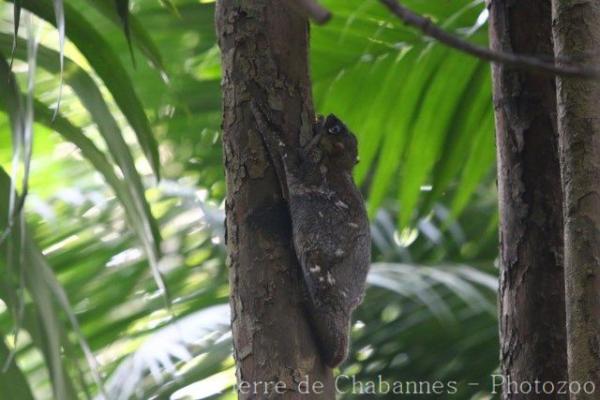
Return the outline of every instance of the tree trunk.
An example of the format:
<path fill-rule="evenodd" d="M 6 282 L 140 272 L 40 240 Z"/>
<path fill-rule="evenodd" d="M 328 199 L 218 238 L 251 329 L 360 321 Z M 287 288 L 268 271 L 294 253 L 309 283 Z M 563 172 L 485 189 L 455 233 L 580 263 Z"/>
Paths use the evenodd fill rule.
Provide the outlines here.
<path fill-rule="evenodd" d="M 332 371 L 322 364 L 302 306 L 303 285 L 299 265 L 293 248 L 289 212 L 283 197 L 273 164 L 262 142 L 252 110 L 251 101 L 270 115 L 272 125 L 286 143 L 299 145 L 304 137 L 310 137 L 314 119 L 308 63 L 308 23 L 305 18 L 290 11 L 282 0 L 221 0 L 217 2 L 216 18 L 217 30 L 222 54 L 223 128 L 224 160 L 227 178 L 226 222 L 229 257 L 233 338 L 237 371 L 239 397 L 243 399 L 280 398 L 334 398 Z"/>
<path fill-rule="evenodd" d="M 588 381 L 595 383 L 596 391 L 600 391 L 600 83 L 587 80 L 559 78 L 557 82 L 558 98 L 558 117 L 561 168 L 565 194 L 565 273 L 566 282 L 569 378 L 582 384 Z M 580 63 L 598 65 L 600 38 L 600 2 L 596 0 L 552 0 L 554 25 L 555 56 L 560 59 L 567 58 Z M 597 394 L 572 394 L 571 399 L 598 398 Z"/>
<path fill-rule="evenodd" d="M 562 191 L 561 185 L 556 122 L 556 97 L 554 77 L 510 68 L 496 63 L 493 67 L 493 81 L 496 122 L 500 226 L 500 252 L 501 264 L 499 298 L 499 312 L 501 347 L 501 371 L 505 378 L 517 382 L 551 381 L 556 383 L 567 379 L 563 253 Z M 490 36 L 492 48 L 502 51 L 552 57 L 551 0 L 540 0 L 532 2 L 513 0 L 493 0 L 490 6 Z M 532 395 L 518 392 L 504 384 L 503 399 L 528 399 Z M 557 394 L 552 398 L 568 398 Z"/>

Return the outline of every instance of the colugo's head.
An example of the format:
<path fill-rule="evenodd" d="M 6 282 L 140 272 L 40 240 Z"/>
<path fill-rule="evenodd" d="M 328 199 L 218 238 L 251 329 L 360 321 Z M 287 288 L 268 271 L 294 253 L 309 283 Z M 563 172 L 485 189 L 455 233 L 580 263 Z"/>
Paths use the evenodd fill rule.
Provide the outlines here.
<path fill-rule="evenodd" d="M 333 114 L 329 114 L 325 119 L 322 125 L 323 129 L 321 141 L 321 147 L 326 155 L 334 162 L 344 168 L 351 169 L 358 161 L 358 157 L 357 140 L 354 134 L 347 129 L 346 125 Z"/>

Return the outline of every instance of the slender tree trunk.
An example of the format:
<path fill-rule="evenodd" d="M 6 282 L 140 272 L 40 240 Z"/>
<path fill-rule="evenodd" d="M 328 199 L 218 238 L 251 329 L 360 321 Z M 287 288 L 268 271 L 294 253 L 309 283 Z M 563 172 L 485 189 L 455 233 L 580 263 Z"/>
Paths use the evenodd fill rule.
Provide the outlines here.
<path fill-rule="evenodd" d="M 565 273 L 566 282 L 569 378 L 583 385 L 587 380 L 595 383 L 596 393 L 590 395 L 584 393 L 571 395 L 571 399 L 598 398 L 600 391 L 600 83 L 587 80 L 558 78 L 557 82 L 558 98 L 558 118 L 561 166 L 565 195 Z M 556 57 L 570 59 L 587 64 L 598 65 L 600 46 L 600 2 L 596 0 L 552 0 L 554 22 L 553 27 Z"/>
<path fill-rule="evenodd" d="M 556 97 L 554 77 L 515 69 L 497 64 L 493 66 L 493 80 L 496 121 L 501 251 L 499 306 L 502 375 L 516 382 L 563 381 L 567 379 L 563 253 L 562 191 L 561 185 L 556 122 Z M 490 37 L 493 49 L 510 52 L 552 57 L 551 1 L 493 0 L 490 4 Z M 532 395 L 515 392 L 505 385 L 503 399 L 529 399 Z M 557 394 L 554 398 L 568 398 Z"/>
<path fill-rule="evenodd" d="M 229 250 L 232 324 L 239 393 L 241 399 L 282 398 L 334 398 L 332 371 L 322 364 L 302 307 L 302 285 L 299 265 L 292 244 L 291 223 L 274 168 L 258 132 L 251 106 L 251 100 L 268 113 L 275 128 L 285 142 L 298 145 L 304 137 L 310 137 L 314 116 L 308 67 L 308 23 L 306 19 L 291 11 L 282 0 L 221 0 L 217 2 L 216 21 L 222 56 L 223 80 L 223 142 L 228 194 L 226 202 L 227 245 Z"/>

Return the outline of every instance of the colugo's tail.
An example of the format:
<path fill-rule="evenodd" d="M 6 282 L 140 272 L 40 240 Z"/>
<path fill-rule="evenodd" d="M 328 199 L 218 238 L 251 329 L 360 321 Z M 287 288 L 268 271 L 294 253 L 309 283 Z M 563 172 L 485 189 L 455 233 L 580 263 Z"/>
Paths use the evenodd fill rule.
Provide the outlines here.
<path fill-rule="evenodd" d="M 329 367 L 334 368 L 340 365 L 346 359 L 348 354 L 350 323 L 350 317 L 348 313 L 341 311 L 326 311 L 320 310 L 315 312 L 311 312 L 310 318 L 316 338 L 317 344 L 319 348 L 323 363 Z"/>

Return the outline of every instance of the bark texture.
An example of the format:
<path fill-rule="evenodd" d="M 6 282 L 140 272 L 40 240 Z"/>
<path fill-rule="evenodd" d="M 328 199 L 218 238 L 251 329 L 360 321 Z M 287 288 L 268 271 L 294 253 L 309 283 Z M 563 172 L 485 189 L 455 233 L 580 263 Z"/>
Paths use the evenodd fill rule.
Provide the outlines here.
<path fill-rule="evenodd" d="M 252 110 L 251 101 L 267 114 L 273 128 L 288 145 L 298 145 L 311 136 L 314 117 L 308 68 L 308 24 L 305 18 L 291 11 L 283 0 L 221 0 L 217 2 L 216 17 L 217 31 L 222 54 L 223 126 L 224 160 L 227 178 L 226 222 L 229 257 L 233 339 L 241 399 L 284 398 L 334 398 L 332 372 L 322 364 L 302 306 L 303 285 L 297 258 L 293 249 L 290 218 L 272 162 L 262 142 Z M 283 382 L 283 389 L 275 387 L 276 382 Z M 246 382 L 253 386 L 246 391 Z"/>
<path fill-rule="evenodd" d="M 553 76 L 513 69 L 496 63 L 493 67 L 493 81 L 496 122 L 500 226 L 500 250 L 501 264 L 499 298 L 499 309 L 502 373 L 516 382 L 563 381 L 567 379 L 564 282 L 563 273 L 563 238 L 562 199 L 556 118 L 556 103 L 555 80 Z M 490 4 L 490 36 L 492 48 L 506 52 L 553 57 L 551 0 L 493 0 Z M 503 399 L 528 399 L 532 395 L 513 392 L 504 387 Z M 557 394 L 554 398 L 568 398 Z"/>
<path fill-rule="evenodd" d="M 571 394 L 572 399 L 597 399 L 600 391 L 600 83 L 587 80 L 559 78 L 557 82 L 558 102 L 558 118 L 561 166 L 565 195 L 565 273 L 566 282 L 569 378 L 582 384 L 587 381 L 595 382 L 596 394 Z M 567 58 L 582 63 L 598 65 L 600 45 L 600 2 L 596 0 L 553 0 L 553 29 L 555 45 L 555 55 L 559 58 Z"/>

